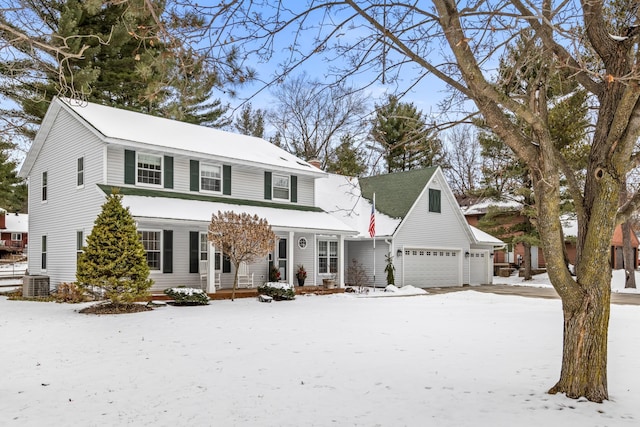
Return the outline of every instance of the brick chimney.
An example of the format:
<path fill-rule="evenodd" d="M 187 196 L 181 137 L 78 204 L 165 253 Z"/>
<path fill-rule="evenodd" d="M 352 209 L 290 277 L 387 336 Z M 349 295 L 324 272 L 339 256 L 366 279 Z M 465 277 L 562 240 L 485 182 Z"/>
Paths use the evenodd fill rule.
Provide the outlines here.
<path fill-rule="evenodd" d="M 6 211 L 0 209 L 0 229 L 6 229 L 6 223 L 5 219 Z"/>
<path fill-rule="evenodd" d="M 315 158 L 310 160 L 309 159 L 308 163 L 315 167 L 319 169 L 321 169 L 321 161 Z"/>

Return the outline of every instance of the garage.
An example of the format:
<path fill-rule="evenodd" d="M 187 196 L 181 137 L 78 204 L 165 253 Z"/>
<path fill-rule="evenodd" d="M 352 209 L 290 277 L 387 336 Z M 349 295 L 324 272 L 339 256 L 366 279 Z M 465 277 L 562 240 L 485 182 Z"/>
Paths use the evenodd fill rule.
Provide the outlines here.
<path fill-rule="evenodd" d="M 491 282 L 490 272 L 489 251 L 471 250 L 469 259 L 470 263 L 470 284 L 473 285 L 490 284 Z"/>
<path fill-rule="evenodd" d="M 426 287 L 457 286 L 461 284 L 460 275 L 460 262 L 461 251 L 452 250 L 411 248 L 404 250 L 403 262 L 404 268 L 404 285 L 412 285 L 418 287 Z"/>

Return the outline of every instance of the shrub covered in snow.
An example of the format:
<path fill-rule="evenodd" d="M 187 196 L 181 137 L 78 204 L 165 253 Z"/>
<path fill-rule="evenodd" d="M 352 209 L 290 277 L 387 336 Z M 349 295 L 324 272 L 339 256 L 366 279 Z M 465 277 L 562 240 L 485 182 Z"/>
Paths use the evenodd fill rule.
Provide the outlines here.
<path fill-rule="evenodd" d="M 167 289 L 163 292 L 173 299 L 175 305 L 209 305 L 209 298 L 207 294 L 201 289 L 189 288 L 181 286 Z"/>
<path fill-rule="evenodd" d="M 295 292 L 292 285 L 287 283 L 275 282 L 267 282 L 263 285 L 258 287 L 258 293 L 261 294 L 271 296 L 274 300 L 278 301 L 283 300 L 291 300 L 295 299 Z"/>

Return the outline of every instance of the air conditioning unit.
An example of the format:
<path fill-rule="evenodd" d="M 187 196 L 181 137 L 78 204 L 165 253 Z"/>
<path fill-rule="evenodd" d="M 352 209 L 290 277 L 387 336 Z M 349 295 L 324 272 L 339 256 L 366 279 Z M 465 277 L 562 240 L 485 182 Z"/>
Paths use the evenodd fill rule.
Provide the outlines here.
<path fill-rule="evenodd" d="M 23 297 L 30 297 L 49 296 L 50 293 L 49 276 L 39 275 L 25 275 L 23 278 Z"/>

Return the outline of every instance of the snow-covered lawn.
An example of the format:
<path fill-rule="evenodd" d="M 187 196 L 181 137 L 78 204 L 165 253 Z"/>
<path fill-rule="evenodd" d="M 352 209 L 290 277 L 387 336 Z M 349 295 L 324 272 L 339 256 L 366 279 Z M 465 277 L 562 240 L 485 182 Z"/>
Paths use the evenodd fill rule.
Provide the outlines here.
<path fill-rule="evenodd" d="M 265 304 L 253 299 L 214 301 L 206 307 L 162 307 L 147 313 L 104 316 L 81 315 L 75 311 L 85 305 L 9 301 L 0 296 L 0 426 L 118 426 L 122 425 L 185 426 L 606 426 L 636 426 L 640 421 L 640 306 L 612 306 L 610 334 L 609 373 L 610 400 L 601 405 L 544 393 L 558 377 L 561 359 L 562 317 L 560 301 L 488 294 L 472 291 L 390 298 L 362 298 L 354 294 L 299 297 L 294 301 Z"/>

